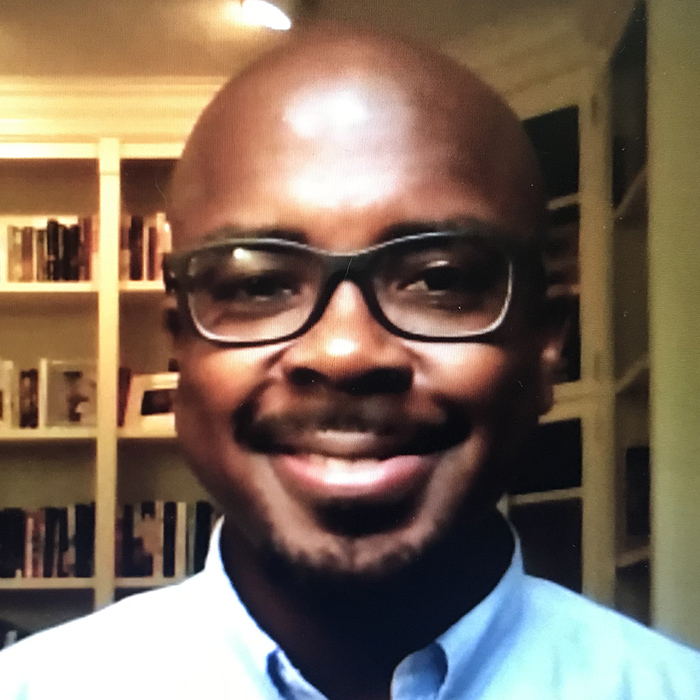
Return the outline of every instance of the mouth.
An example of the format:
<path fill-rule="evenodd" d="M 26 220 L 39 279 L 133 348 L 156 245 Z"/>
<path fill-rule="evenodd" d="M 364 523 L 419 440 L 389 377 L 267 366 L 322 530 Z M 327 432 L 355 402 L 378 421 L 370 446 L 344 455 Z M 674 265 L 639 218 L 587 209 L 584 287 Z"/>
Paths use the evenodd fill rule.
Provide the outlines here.
<path fill-rule="evenodd" d="M 395 502 L 418 490 L 433 470 L 437 462 L 436 455 L 398 455 L 381 459 L 369 457 L 339 457 L 316 453 L 300 454 L 283 454 L 272 457 L 272 464 L 278 477 L 288 489 L 304 499 L 320 503 L 329 502 L 345 503 L 349 506 L 352 502 L 361 501 L 366 503 Z"/>
<path fill-rule="evenodd" d="M 394 503 L 417 494 L 441 461 L 446 451 L 465 440 L 471 431 L 470 423 L 461 412 L 453 410 L 436 410 L 429 415 L 414 415 L 380 403 L 363 402 L 359 404 L 314 406 L 313 410 L 290 411 L 284 414 L 261 416 L 250 405 L 234 417 L 235 439 L 253 451 L 267 455 L 274 472 L 287 490 L 303 500 L 320 505 L 333 503 L 354 508 L 362 503 L 374 505 Z"/>

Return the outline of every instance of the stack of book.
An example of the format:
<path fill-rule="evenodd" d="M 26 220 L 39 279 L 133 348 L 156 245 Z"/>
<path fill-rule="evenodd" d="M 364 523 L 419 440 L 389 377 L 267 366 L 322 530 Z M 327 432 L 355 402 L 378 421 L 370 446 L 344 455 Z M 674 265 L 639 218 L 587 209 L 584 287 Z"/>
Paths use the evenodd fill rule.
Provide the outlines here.
<path fill-rule="evenodd" d="M 162 263 L 163 255 L 171 251 L 171 230 L 164 213 L 158 213 L 150 217 L 145 217 L 138 215 L 127 216 L 123 218 L 120 230 L 119 275 L 119 280 L 157 280 L 162 279 Z"/>
<path fill-rule="evenodd" d="M 97 217 L 82 217 L 78 219 L 49 219 L 40 225 L 7 225 L 5 238 L 0 240 L 0 282 L 17 282 L 85 281 L 93 279 L 94 263 L 98 241 L 98 227 L 99 221 Z"/>
<path fill-rule="evenodd" d="M 179 578 L 196 573 L 203 568 L 208 548 L 210 534 L 216 517 L 213 506 L 207 501 L 192 503 L 165 501 L 147 501 L 137 504 L 127 504 L 123 506 L 116 522 L 115 575 L 119 577 L 167 577 Z"/>
<path fill-rule="evenodd" d="M 47 507 L 35 510 L 26 510 L 19 508 L 6 508 L 0 511 L 0 578 L 19 578 L 91 577 L 94 573 L 95 504 L 74 504 L 67 507 Z"/>

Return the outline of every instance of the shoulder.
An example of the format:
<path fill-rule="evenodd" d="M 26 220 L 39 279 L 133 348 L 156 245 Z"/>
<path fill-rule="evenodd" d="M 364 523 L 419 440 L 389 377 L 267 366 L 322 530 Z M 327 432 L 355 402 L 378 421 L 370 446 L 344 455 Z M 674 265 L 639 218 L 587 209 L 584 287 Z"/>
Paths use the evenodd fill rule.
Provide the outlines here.
<path fill-rule="evenodd" d="M 158 659 L 172 663 L 178 660 L 178 639 L 181 646 L 183 637 L 197 634 L 198 576 L 184 582 L 155 591 L 132 596 L 92 614 L 34 635 L 0 652 L 0 697 L 15 700 L 45 696 L 41 686 L 45 679 L 54 681 L 46 688 L 47 692 L 59 685 L 66 687 L 115 677 L 115 673 L 122 669 L 133 671 L 137 668 L 148 664 L 149 670 L 157 673 Z"/>
<path fill-rule="evenodd" d="M 629 697 L 659 700 L 674 698 L 700 698 L 700 653 L 636 622 L 553 583 L 528 576 L 525 580 L 525 593 L 522 623 L 524 636 L 532 641 L 539 652 L 551 660 L 545 665 L 560 672 L 566 669 L 566 676 L 579 682 L 587 682 L 589 691 L 596 690 L 590 697 Z"/>

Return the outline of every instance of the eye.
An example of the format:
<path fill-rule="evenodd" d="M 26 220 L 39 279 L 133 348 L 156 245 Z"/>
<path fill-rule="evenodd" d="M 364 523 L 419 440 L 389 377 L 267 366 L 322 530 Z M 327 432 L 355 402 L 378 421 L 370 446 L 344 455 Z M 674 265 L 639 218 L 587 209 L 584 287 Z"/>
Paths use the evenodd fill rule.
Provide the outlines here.
<path fill-rule="evenodd" d="M 300 293 L 300 282 L 294 276 L 277 272 L 266 272 L 252 275 L 230 275 L 213 283 L 210 287 L 210 294 L 213 300 L 224 302 L 247 302 L 262 303 L 272 301 L 282 301 Z"/>
<path fill-rule="evenodd" d="M 408 292 L 436 295 L 448 293 L 457 294 L 466 293 L 470 294 L 481 293 L 489 289 L 494 284 L 494 271 L 472 266 L 469 270 L 446 263 L 437 263 L 418 272 L 398 286 L 399 289 Z"/>

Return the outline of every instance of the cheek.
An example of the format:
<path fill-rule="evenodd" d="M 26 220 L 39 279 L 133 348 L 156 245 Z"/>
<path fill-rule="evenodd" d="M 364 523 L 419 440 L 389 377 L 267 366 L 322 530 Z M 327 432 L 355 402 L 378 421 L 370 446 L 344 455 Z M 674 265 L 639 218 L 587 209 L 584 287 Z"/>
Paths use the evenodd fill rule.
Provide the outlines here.
<path fill-rule="evenodd" d="M 217 415 L 223 417 L 228 421 L 232 412 L 269 376 L 270 369 L 279 350 L 275 347 L 235 349 L 215 347 L 208 343 L 193 341 L 183 346 L 178 354 L 180 377 L 178 400 L 180 411 L 186 414 L 193 407 L 215 420 Z"/>
<path fill-rule="evenodd" d="M 416 378 L 417 387 L 424 383 L 426 389 L 446 400 L 485 408 L 490 405 L 499 406 L 506 397 L 512 394 L 520 395 L 524 394 L 526 377 L 529 373 L 526 369 L 528 363 L 523 361 L 521 354 L 510 348 L 482 343 L 456 343 L 428 346 L 420 349 L 421 360 Z"/>

